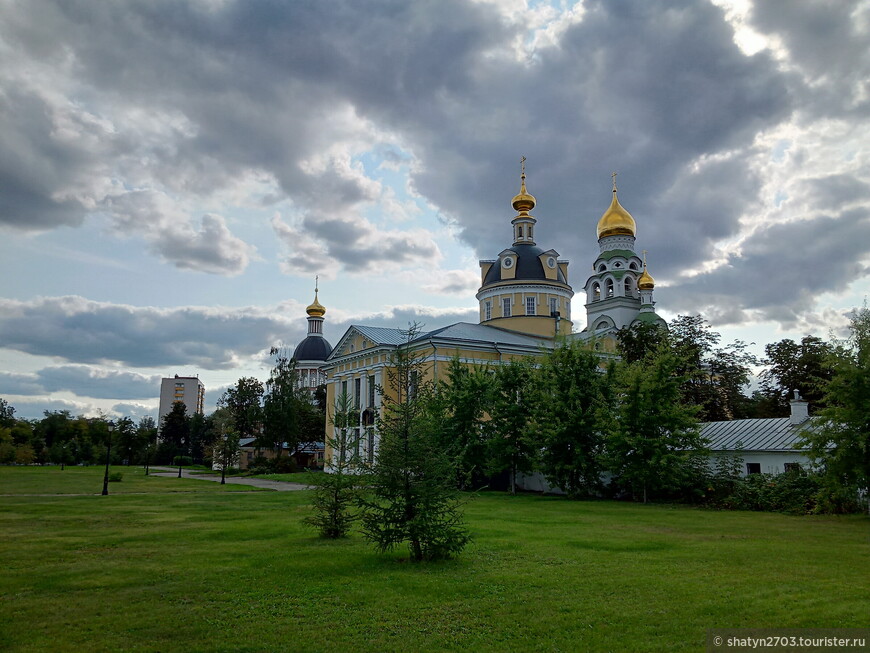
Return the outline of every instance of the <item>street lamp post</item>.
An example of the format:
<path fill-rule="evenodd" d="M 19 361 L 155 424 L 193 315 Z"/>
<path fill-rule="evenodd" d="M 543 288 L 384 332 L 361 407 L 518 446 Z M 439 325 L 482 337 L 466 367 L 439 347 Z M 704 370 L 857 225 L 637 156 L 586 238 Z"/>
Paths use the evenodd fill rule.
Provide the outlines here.
<path fill-rule="evenodd" d="M 107 425 L 108 436 L 107 439 L 107 449 L 105 470 L 102 494 L 104 496 L 108 495 L 109 470 L 110 458 L 110 453 L 112 434 L 115 428 L 115 425 L 113 421 L 109 421 Z"/>

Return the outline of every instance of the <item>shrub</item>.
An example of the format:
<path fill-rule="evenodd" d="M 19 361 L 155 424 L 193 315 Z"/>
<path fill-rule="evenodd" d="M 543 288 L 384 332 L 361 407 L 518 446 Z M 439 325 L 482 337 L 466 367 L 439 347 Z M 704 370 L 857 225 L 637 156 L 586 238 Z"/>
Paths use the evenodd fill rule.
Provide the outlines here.
<path fill-rule="evenodd" d="M 109 474 L 108 479 L 109 482 L 121 482 L 123 477 L 123 473 L 119 472 L 114 472 Z"/>
<path fill-rule="evenodd" d="M 177 466 L 189 466 L 193 464 L 193 460 L 191 456 L 174 456 L 172 465 Z"/>
<path fill-rule="evenodd" d="M 731 509 L 782 512 L 796 514 L 805 514 L 818 511 L 818 496 L 821 489 L 821 479 L 818 474 L 801 471 L 791 471 L 779 475 L 769 474 L 753 474 L 736 481 L 733 486 L 733 491 L 718 502 L 719 506 Z"/>

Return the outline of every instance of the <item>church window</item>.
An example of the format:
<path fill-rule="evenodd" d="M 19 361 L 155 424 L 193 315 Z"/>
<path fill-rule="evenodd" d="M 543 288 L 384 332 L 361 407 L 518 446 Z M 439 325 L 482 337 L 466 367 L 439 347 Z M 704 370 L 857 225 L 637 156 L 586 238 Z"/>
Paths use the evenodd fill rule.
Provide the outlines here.
<path fill-rule="evenodd" d="M 621 268 L 622 265 L 621 262 L 617 261 L 614 265 L 615 268 Z"/>
<path fill-rule="evenodd" d="M 609 326 L 607 322 L 605 321 L 600 321 L 596 327 L 597 330 L 605 329 Z"/>
<path fill-rule="evenodd" d="M 635 271 L 639 269 L 637 263 L 633 261 L 629 264 L 630 269 L 635 270 Z"/>
<path fill-rule="evenodd" d="M 630 297 L 634 297 L 632 278 L 627 276 L 624 282 L 624 292 L 625 296 Z"/>
<path fill-rule="evenodd" d="M 531 240 L 532 240 L 533 236 L 533 227 L 530 225 L 528 229 L 528 239 Z"/>
<path fill-rule="evenodd" d="M 492 301 L 488 300 L 484 302 L 484 318 L 486 322 L 492 319 Z"/>
<path fill-rule="evenodd" d="M 593 292 L 592 301 L 599 301 L 601 298 L 601 290 L 599 284 L 595 283 L 593 286 Z"/>
<path fill-rule="evenodd" d="M 614 294 L 613 280 L 608 279 L 605 284 L 605 294 L 607 298 L 613 298 Z"/>
<path fill-rule="evenodd" d="M 536 315 L 536 297 L 526 297 L 525 301 L 526 309 L 526 315 Z"/>
<path fill-rule="evenodd" d="M 605 263 L 603 263 L 599 265 L 597 271 L 600 273 L 605 272 L 607 268 Z"/>
<path fill-rule="evenodd" d="M 511 298 L 502 298 L 502 317 L 511 317 Z"/>
<path fill-rule="evenodd" d="M 549 303 L 550 315 L 553 316 L 558 312 L 558 298 L 553 297 L 549 298 Z"/>

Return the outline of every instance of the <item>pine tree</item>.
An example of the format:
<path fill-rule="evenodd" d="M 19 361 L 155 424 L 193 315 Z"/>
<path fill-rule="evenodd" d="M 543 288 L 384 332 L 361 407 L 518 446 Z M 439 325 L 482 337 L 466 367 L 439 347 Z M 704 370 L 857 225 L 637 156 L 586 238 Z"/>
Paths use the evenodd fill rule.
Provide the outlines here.
<path fill-rule="evenodd" d="M 455 487 L 455 466 L 437 439 L 437 429 L 428 418 L 427 401 L 431 400 L 432 384 L 423 381 L 423 362 L 411 349 L 410 343 L 420 331 L 416 326 L 405 332 L 405 343 L 396 350 L 387 371 L 387 387 L 379 389 L 385 400 L 378 421 L 380 444 L 371 479 L 371 493 L 362 503 L 363 511 L 362 520 L 363 532 L 379 551 L 388 551 L 403 543 L 407 543 L 412 560 L 419 561 L 449 558 L 459 553 L 470 539 L 460 514 L 458 493 Z"/>

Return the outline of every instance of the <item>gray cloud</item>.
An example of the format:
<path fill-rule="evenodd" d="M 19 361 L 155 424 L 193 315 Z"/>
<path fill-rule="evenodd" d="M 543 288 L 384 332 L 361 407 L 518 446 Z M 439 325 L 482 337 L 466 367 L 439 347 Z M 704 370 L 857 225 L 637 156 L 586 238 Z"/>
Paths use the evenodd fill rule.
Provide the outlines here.
<path fill-rule="evenodd" d="M 840 215 L 828 215 L 813 219 L 774 225 L 757 233 L 743 245 L 741 253 L 730 256 L 726 264 L 708 273 L 697 276 L 664 293 L 669 309 L 686 311 L 703 311 L 719 324 L 738 323 L 752 316 L 774 321 L 792 328 L 801 324 L 801 314 L 811 310 L 819 293 L 840 291 L 856 280 L 867 276 L 870 271 L 861 261 L 870 240 L 870 210 L 845 210 Z"/>
<path fill-rule="evenodd" d="M 594 224 L 609 202 L 609 171 L 619 170 L 620 197 L 639 223 L 639 245 L 650 250 L 658 276 L 671 280 L 676 305 L 692 295 L 694 286 L 677 275 L 720 256 L 719 243 L 741 238 L 770 201 L 758 173 L 769 172 L 769 156 L 756 139 L 796 118 L 799 129 L 826 132 L 831 121 L 865 112 L 870 64 L 866 43 L 867 3 L 757 2 L 749 19 L 756 30 L 779 37 L 788 52 L 781 63 L 767 50 L 745 57 L 720 9 L 705 1 L 678 5 L 666 1 L 590 0 L 583 17 L 524 58 L 514 56 L 514 43 L 529 42 L 526 23 L 506 21 L 495 4 L 449 0 L 439 3 L 275 3 L 255 0 L 209 4 L 143 0 L 123 4 L 36 0 L 0 8 L 0 32 L 12 57 L 0 75 L 0 224 L 37 230 L 80 223 L 89 213 L 105 212 L 118 234 L 141 236 L 155 254 L 174 265 L 223 274 L 241 273 L 255 252 L 205 207 L 219 193 L 246 195 L 245 180 L 254 175 L 274 184 L 261 202 L 285 203 L 294 219 L 272 226 L 290 251 L 281 268 L 290 273 L 308 272 L 319 260 L 355 273 L 371 272 L 390 260 L 402 265 L 437 254 L 437 245 L 422 233 L 390 231 L 361 218 L 364 209 L 380 201 L 380 189 L 354 162 L 354 155 L 370 149 L 409 152 L 412 187 L 442 211 L 481 257 L 492 257 L 510 239 L 510 198 L 518 189 L 518 158 L 528 156 L 529 190 L 538 197 L 539 244 L 556 249 L 582 271 L 596 254 Z M 813 242 L 819 206 L 839 189 L 859 205 L 867 206 L 867 173 L 856 167 L 834 171 L 805 190 L 807 203 L 786 219 L 807 220 L 803 236 Z M 777 297 L 755 284 L 744 287 L 715 284 L 720 305 L 743 306 L 790 321 L 809 301 L 800 291 Z M 182 353 L 219 365 L 228 364 L 228 349 L 190 340 Z M 799 261 L 783 258 L 783 276 L 800 274 Z M 805 173 L 796 156 L 782 177 Z M 728 319 L 749 319 L 749 313 L 729 309 Z M 143 354 L 142 359 L 173 357 L 156 344 L 160 354 Z M 734 265 L 761 265 L 745 255 Z M 190 215 L 204 215 L 200 227 L 191 224 Z M 36 351 L 51 347 L 20 344 Z"/>
<path fill-rule="evenodd" d="M 185 365 L 207 369 L 226 369 L 236 366 L 241 358 L 252 355 L 276 342 L 291 339 L 305 328 L 300 319 L 290 320 L 257 309 L 217 309 L 195 308 L 162 309 L 100 303 L 77 297 L 39 298 L 29 302 L 0 299 L 0 346 L 36 355 L 52 356 L 76 363 L 118 362 L 135 367 L 156 367 Z M 91 384 L 104 383 L 91 378 Z"/>

